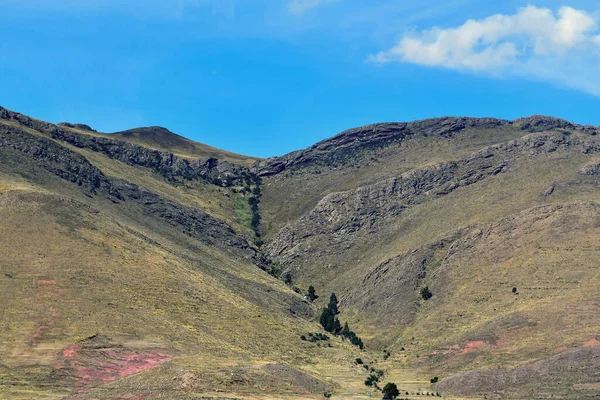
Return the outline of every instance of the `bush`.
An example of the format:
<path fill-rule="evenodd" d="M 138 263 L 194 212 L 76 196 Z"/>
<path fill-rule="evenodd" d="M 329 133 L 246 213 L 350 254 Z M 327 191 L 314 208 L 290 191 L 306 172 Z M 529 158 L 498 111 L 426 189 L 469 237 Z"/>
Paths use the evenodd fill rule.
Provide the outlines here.
<path fill-rule="evenodd" d="M 518 291 L 517 287 L 513 287 L 512 292 L 513 294 L 517 294 L 518 292 Z"/>
<path fill-rule="evenodd" d="M 310 285 L 307 292 L 306 297 L 312 302 L 318 298 L 319 297 L 316 293 L 314 286 Z"/>
<path fill-rule="evenodd" d="M 430 382 L 433 383 L 437 383 L 439 379 L 437 378 L 439 377 L 435 377 L 431 379 Z"/>
<path fill-rule="evenodd" d="M 359 365 L 363 364 L 363 362 L 361 358 L 356 358 L 355 361 L 355 363 Z"/>
<path fill-rule="evenodd" d="M 421 295 L 424 300 L 429 300 L 433 295 L 429 289 L 427 285 L 426 287 L 425 286 L 421 291 Z"/>

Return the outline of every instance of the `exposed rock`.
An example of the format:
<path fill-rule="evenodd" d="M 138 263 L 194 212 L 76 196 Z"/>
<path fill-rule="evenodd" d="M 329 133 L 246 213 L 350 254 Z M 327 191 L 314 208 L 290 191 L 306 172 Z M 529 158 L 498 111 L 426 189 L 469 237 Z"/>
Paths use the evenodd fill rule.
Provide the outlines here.
<path fill-rule="evenodd" d="M 587 164 L 581 168 L 578 172 L 580 175 L 591 176 L 595 176 L 600 175 L 600 163 L 596 162 L 591 163 Z"/>
<path fill-rule="evenodd" d="M 475 370 L 446 378 L 436 385 L 436 389 L 442 392 L 458 396 L 482 396 L 497 393 L 503 393 L 503 398 L 512 398 L 517 394 L 523 399 L 523 389 L 528 387 L 529 398 L 533 399 L 540 398 L 539 393 L 560 393 L 560 398 L 567 399 L 580 399 L 586 397 L 585 383 L 597 383 L 600 379 L 600 347 L 588 347 L 569 351 L 535 362 L 519 366 L 512 369 L 499 368 L 483 370 Z"/>
<path fill-rule="evenodd" d="M 65 180 L 77 184 L 87 196 L 103 195 L 115 202 L 133 202 L 139 205 L 145 214 L 158 218 L 179 229 L 187 235 L 199 240 L 205 244 L 219 248 L 250 260 L 262 269 L 266 269 L 268 262 L 262 254 L 242 236 L 236 234 L 234 230 L 224 222 L 196 208 L 185 206 L 166 199 L 134 184 L 118 179 L 108 177 L 81 155 L 51 140 L 36 136 L 16 127 L 0 125 L 0 149 L 10 149 L 22 153 L 41 165 L 44 169 Z"/>
<path fill-rule="evenodd" d="M 559 130 L 580 132 L 591 135 L 596 135 L 600 131 L 599 127 L 577 125 L 562 119 L 537 115 L 512 121 L 489 118 L 444 117 L 406 123 L 384 123 L 369 125 L 345 131 L 331 138 L 318 143 L 305 150 L 296 151 L 286 155 L 259 161 L 252 170 L 262 176 L 274 175 L 291 168 L 311 164 L 333 166 L 348 159 L 352 155 L 372 147 L 382 147 L 394 142 L 401 141 L 413 136 L 434 136 L 447 137 L 452 136 L 467 128 L 490 129 L 503 126 L 514 126 L 524 131 L 535 133 Z"/>
<path fill-rule="evenodd" d="M 382 147 L 393 142 L 401 141 L 410 136 L 416 135 L 429 136 L 450 136 L 457 132 L 470 127 L 490 128 L 509 124 L 509 121 L 487 118 L 461 118 L 446 117 L 405 123 L 384 123 L 369 125 L 345 131 L 331 138 L 318 143 L 305 150 L 293 152 L 287 155 L 260 161 L 255 166 L 253 171 L 262 176 L 274 175 L 292 167 L 312 163 L 331 166 L 342 161 L 357 152 L 376 147 Z"/>
<path fill-rule="evenodd" d="M 553 184 L 546 189 L 542 195 L 543 197 L 547 197 L 551 195 L 554 191 L 556 186 L 557 185 Z"/>
<path fill-rule="evenodd" d="M 89 125 L 77 123 L 73 124 L 73 123 L 66 122 L 62 122 L 56 125 L 61 126 L 73 128 L 85 131 L 97 132 L 96 130 L 92 129 Z"/>
<path fill-rule="evenodd" d="M 35 120 L 24 115 L 0 108 L 0 119 L 15 121 L 25 126 L 47 134 L 52 138 L 72 145 L 81 148 L 101 153 L 113 159 L 129 164 L 148 168 L 163 176 L 167 181 L 203 180 L 223 186 L 242 186 L 250 182 L 255 182 L 256 178 L 248 168 L 212 158 L 206 159 L 199 159 L 191 161 L 168 152 L 148 149 L 141 146 L 115 139 L 80 134 L 46 122 Z"/>
<path fill-rule="evenodd" d="M 316 207 L 294 223 L 286 225 L 268 244 L 265 248 L 270 257 L 281 264 L 284 270 L 300 269 L 305 265 L 312 263 L 326 255 L 334 255 L 344 251 L 346 246 L 355 241 L 369 240 L 369 236 L 384 228 L 408 208 L 429 200 L 444 196 L 460 188 L 472 185 L 507 171 L 514 159 L 535 157 L 542 154 L 568 149 L 588 154 L 600 152 L 600 146 L 588 140 L 585 135 L 569 135 L 554 133 L 533 133 L 519 139 L 487 147 L 463 159 L 411 171 L 398 177 L 344 192 L 332 193 L 320 200 Z"/>

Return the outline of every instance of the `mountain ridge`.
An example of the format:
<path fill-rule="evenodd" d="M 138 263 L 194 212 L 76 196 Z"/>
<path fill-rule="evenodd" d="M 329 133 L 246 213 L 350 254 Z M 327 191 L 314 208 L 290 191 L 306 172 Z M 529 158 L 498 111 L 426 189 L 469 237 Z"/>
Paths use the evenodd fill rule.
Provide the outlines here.
<path fill-rule="evenodd" d="M 593 369 L 600 337 L 600 293 L 595 261 L 600 254 L 600 142 L 597 128 L 539 115 L 515 120 L 446 117 L 413 122 L 376 124 L 352 129 L 288 155 L 242 165 L 214 157 L 193 159 L 76 126 L 49 124 L 0 108 L 0 212 L 5 223 L 0 226 L 0 296 L 9 306 L 1 313 L 0 396 L 24 400 L 30 394 L 82 399 L 145 396 L 144 382 L 155 382 L 161 396 L 272 399 L 322 398 L 327 391 L 335 398 L 366 398 L 364 382 L 368 374 L 357 359 L 385 372 L 385 378 L 411 394 L 440 391 L 446 398 L 545 398 L 546 394 L 570 400 L 597 394 Z M 315 319 L 333 291 L 339 300 L 340 316 L 365 343 L 364 352 L 334 335 L 322 343 L 305 339 L 323 332 Z M 313 303 L 302 294 L 313 285 L 320 297 Z"/>

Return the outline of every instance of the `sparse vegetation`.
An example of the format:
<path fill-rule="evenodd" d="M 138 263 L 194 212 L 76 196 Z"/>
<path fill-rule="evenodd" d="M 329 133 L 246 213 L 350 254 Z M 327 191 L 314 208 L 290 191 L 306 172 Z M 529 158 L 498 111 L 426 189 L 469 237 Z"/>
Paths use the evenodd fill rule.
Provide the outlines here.
<path fill-rule="evenodd" d="M 316 332 L 318 333 L 310 333 L 309 332 L 307 336 L 301 334 L 301 339 L 305 341 L 314 342 L 325 341 L 329 341 L 330 339 L 327 335 L 320 333 Z"/>

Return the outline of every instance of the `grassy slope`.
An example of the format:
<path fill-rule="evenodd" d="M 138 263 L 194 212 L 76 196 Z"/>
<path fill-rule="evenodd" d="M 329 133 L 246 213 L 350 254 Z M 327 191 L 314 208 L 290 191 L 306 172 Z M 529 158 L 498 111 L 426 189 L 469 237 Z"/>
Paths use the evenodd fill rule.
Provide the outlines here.
<path fill-rule="evenodd" d="M 246 261 L 235 259 L 213 248 L 202 245 L 161 222 L 140 220 L 135 206 L 116 205 L 100 197 L 86 198 L 77 187 L 41 170 L 25 156 L 3 150 L 0 165 L 0 244 L 0 279 L 2 302 L 0 360 L 0 398 L 42 398 L 47 395 L 62 398 L 75 387 L 87 388 L 75 398 L 101 397 L 106 398 L 147 393 L 144 385 L 130 383 L 135 381 L 156 382 L 157 393 L 168 398 L 188 397 L 195 393 L 223 392 L 231 395 L 260 396 L 272 391 L 271 397 L 320 397 L 326 387 L 297 371 L 265 366 L 272 363 L 287 364 L 306 369 L 326 382 L 325 370 L 335 360 L 352 360 L 354 350 L 339 342 L 327 351 L 300 340 L 300 334 L 318 330 L 317 325 L 305 316 L 300 298 L 287 287 Z M 130 167 L 98 155 L 79 151 L 108 174 L 130 180 L 181 203 L 208 209 L 213 199 L 228 198 L 216 188 L 173 187 L 144 170 Z M 171 359 L 153 369 L 109 382 L 84 378 L 71 372 L 82 364 L 94 366 L 118 362 L 106 355 L 110 351 L 127 352 L 122 357 L 167 355 Z M 65 360 L 72 346 L 82 346 L 76 360 Z M 220 212 L 228 207 L 217 204 L 212 211 L 217 216 L 229 216 Z M 101 345 L 85 340 L 97 334 L 104 339 Z"/>
<path fill-rule="evenodd" d="M 336 291 L 344 300 L 342 319 L 348 319 L 353 327 L 374 346 L 391 347 L 394 354 L 390 365 L 419 371 L 421 376 L 445 375 L 471 369 L 510 366 L 553 355 L 568 348 L 577 348 L 597 337 L 600 327 L 595 305 L 600 297 L 597 288 L 600 284 L 594 261 L 597 257 L 599 233 L 595 227 L 596 205 L 576 205 L 566 208 L 570 211 L 541 217 L 544 213 L 536 209 L 520 213 L 536 205 L 565 203 L 579 200 L 596 202 L 600 197 L 598 178 L 583 178 L 576 173 L 585 164 L 598 161 L 598 156 L 560 150 L 552 153 L 515 159 L 509 171 L 410 208 L 374 234 L 348 237 L 346 250 L 332 254 L 320 242 L 319 237 L 305 239 L 309 250 L 301 269 L 293 269 L 299 286 L 315 285 L 322 292 Z M 482 241 L 474 248 L 452 248 L 457 254 L 450 258 L 448 248 L 440 250 L 426 266 L 427 275 L 420 285 L 430 285 L 435 295 L 433 299 L 418 306 L 412 322 L 407 325 L 387 318 L 386 310 L 402 313 L 395 308 L 402 298 L 418 302 L 418 286 L 406 293 L 395 293 L 394 283 L 404 279 L 393 268 L 375 290 L 375 295 L 367 295 L 361 282 L 379 263 L 431 243 L 459 227 L 482 228 L 513 214 L 517 227 L 491 240 Z M 278 193 L 293 193 L 280 201 L 292 206 L 292 210 L 271 209 L 271 219 L 292 220 L 308 212 L 303 202 L 322 195 L 302 184 L 310 180 L 338 182 L 339 175 L 346 178 L 340 186 L 332 186 L 331 190 L 369 182 L 368 177 L 385 175 L 381 168 L 366 178 L 342 169 L 315 175 L 308 171 L 299 171 L 266 179 L 263 207 L 268 207 Z M 399 171 L 445 159 L 458 159 L 460 155 L 479 149 L 481 144 L 467 139 L 474 147 L 456 145 L 453 139 L 439 139 L 437 144 L 426 139 L 405 145 L 408 153 L 396 152 L 391 161 Z M 508 130 L 491 139 L 500 141 L 525 134 Z M 551 184 L 557 184 L 554 192 L 546 198 L 542 194 Z M 529 220 L 537 217 L 544 221 L 532 228 Z M 517 297 L 510 292 L 514 285 L 521 291 Z"/>

